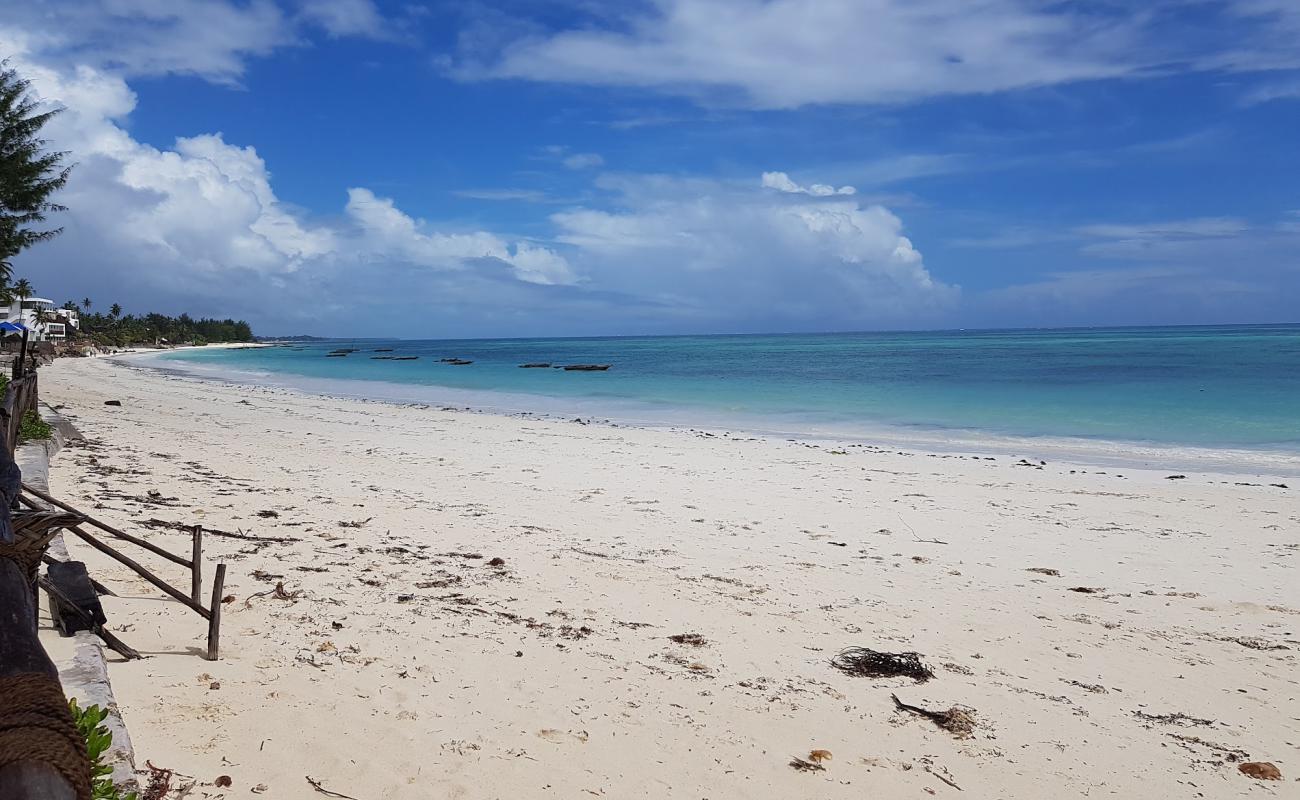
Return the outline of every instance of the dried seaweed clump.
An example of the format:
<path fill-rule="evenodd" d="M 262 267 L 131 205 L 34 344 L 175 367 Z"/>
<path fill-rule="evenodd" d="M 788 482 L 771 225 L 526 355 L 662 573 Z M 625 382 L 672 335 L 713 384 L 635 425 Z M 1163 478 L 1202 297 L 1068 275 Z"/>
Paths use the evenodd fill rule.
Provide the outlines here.
<path fill-rule="evenodd" d="M 686 633 L 682 634 L 669 635 L 669 640 L 675 643 L 689 645 L 699 647 L 707 644 L 707 640 L 701 635 L 697 633 Z"/>
<path fill-rule="evenodd" d="M 884 677 L 907 676 L 919 683 L 927 681 L 935 676 L 932 670 L 921 661 L 921 654 L 914 652 L 892 653 L 876 651 L 867 648 L 851 647 L 842 651 L 831 660 L 831 665 L 849 675 L 863 677 Z"/>
<path fill-rule="evenodd" d="M 905 703 L 895 695 L 891 696 L 897 708 L 929 719 L 939 727 L 959 738 L 966 738 L 972 735 L 976 724 L 975 713 L 974 709 L 960 706 L 953 706 L 943 711 L 934 711 Z"/>

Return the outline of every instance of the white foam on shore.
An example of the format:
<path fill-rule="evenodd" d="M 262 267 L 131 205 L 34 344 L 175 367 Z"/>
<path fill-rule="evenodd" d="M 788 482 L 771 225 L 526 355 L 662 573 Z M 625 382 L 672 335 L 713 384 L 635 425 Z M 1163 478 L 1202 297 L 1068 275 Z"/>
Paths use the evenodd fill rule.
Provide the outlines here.
<path fill-rule="evenodd" d="M 796 415 L 730 413 L 706 408 L 661 405 L 622 399 L 571 397 L 500 391 L 469 390 L 446 386 L 352 379 L 320 378 L 260 370 L 235 368 L 179 359 L 160 363 L 146 356 L 175 351 L 158 350 L 128 353 L 109 357 L 119 363 L 185 377 L 284 390 L 320 396 L 399 404 L 418 404 L 500 415 L 527 414 L 570 419 L 575 417 L 652 428 L 683 428 L 744 433 L 769 438 L 793 439 L 967 455 L 997 455 L 1111 468 L 1209 472 L 1238 477 L 1245 475 L 1300 478 L 1300 453 L 1278 449 L 1181 446 L 1150 442 L 1118 441 L 1077 437 L 1013 436 L 967 429 L 947 429 L 838 421 L 827 423 Z"/>

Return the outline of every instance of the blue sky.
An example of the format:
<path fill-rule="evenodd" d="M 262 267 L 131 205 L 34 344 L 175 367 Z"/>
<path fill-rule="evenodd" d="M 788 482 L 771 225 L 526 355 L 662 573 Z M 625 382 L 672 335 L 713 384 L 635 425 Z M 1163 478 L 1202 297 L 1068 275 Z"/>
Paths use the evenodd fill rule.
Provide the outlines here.
<path fill-rule="evenodd" d="M 348 331 L 397 336 L 503 336 L 1296 321 L 1300 289 L 1300 7 L 1294 0 L 1154 0 L 1144 3 L 1007 0 L 662 0 L 632 3 L 530 0 L 466 3 L 139 0 L 0 2 L 0 47 L 45 101 L 65 106 L 49 137 L 79 165 L 65 194 L 64 235 L 21 256 L 16 271 L 57 300 L 88 295 L 104 306 L 245 317 L 265 333 Z"/>

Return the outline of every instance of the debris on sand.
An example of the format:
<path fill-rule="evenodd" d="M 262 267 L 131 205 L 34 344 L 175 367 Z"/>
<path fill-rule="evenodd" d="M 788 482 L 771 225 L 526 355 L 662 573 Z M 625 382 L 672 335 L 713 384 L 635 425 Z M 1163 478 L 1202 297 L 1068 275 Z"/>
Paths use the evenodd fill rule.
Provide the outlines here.
<path fill-rule="evenodd" d="M 506 563 L 504 559 L 500 557 L 495 557 L 487 562 L 487 565 L 491 567 L 504 567 Z"/>
<path fill-rule="evenodd" d="M 707 641 L 702 635 L 695 633 L 682 633 L 668 636 L 669 640 L 675 643 L 699 647 L 707 645 Z"/>
<path fill-rule="evenodd" d="M 1274 643 L 1262 638 L 1242 636 L 1240 637 L 1223 637 L 1220 641 L 1232 642 L 1249 649 L 1264 651 L 1279 650 L 1288 650 L 1289 648 L 1285 645 Z"/>
<path fill-rule="evenodd" d="M 913 678 L 918 683 L 924 682 L 934 677 L 932 670 L 921 661 L 921 654 L 914 652 L 892 653 L 876 651 L 867 648 L 851 647 L 842 651 L 831 660 L 831 666 L 849 675 L 861 677 L 885 677 L 904 676 Z"/>
<path fill-rule="evenodd" d="M 1172 725 L 1188 725 L 1213 726 L 1216 722 L 1210 719 L 1198 718 L 1179 712 L 1164 714 L 1151 714 L 1141 710 L 1133 711 L 1135 716 L 1147 722 Z"/>
<path fill-rule="evenodd" d="M 245 608 L 251 608 L 251 601 L 257 598 L 269 595 L 277 599 L 285 601 L 295 601 L 302 593 L 301 589 L 290 592 L 286 591 L 283 582 L 277 582 L 274 589 L 252 594 L 245 601 Z"/>
<path fill-rule="evenodd" d="M 1281 772 L 1278 767 L 1270 762 L 1248 762 L 1240 765 L 1238 768 L 1241 773 L 1249 777 L 1259 780 L 1282 780 Z"/>
<path fill-rule="evenodd" d="M 938 726 L 959 738 L 966 738 L 972 735 L 976 723 L 974 709 L 958 706 L 954 706 L 944 711 L 938 712 L 903 703 L 896 695 L 890 694 L 898 710 L 902 710 L 928 718 Z"/>
<path fill-rule="evenodd" d="M 789 762 L 789 766 L 797 771 L 806 772 L 824 771 L 825 767 L 818 763 L 797 757 L 795 757 Z"/>
<path fill-rule="evenodd" d="M 1104 588 L 1098 587 L 1091 587 L 1079 586 L 1069 588 L 1068 591 L 1079 593 L 1092 594 L 1100 593 L 1104 591 Z"/>
<path fill-rule="evenodd" d="M 821 749 L 813 749 L 806 760 L 819 764 L 825 761 L 833 760 L 832 754 L 829 750 Z"/>
<path fill-rule="evenodd" d="M 1037 573 L 1052 577 L 1060 577 L 1060 571 L 1054 568 L 1036 567 L 1026 568 L 1026 571 Z"/>
<path fill-rule="evenodd" d="M 172 770 L 155 766 L 150 761 L 146 760 L 146 765 L 150 772 L 148 784 L 142 796 L 144 800 L 162 800 L 171 790 L 171 780 L 173 776 Z"/>

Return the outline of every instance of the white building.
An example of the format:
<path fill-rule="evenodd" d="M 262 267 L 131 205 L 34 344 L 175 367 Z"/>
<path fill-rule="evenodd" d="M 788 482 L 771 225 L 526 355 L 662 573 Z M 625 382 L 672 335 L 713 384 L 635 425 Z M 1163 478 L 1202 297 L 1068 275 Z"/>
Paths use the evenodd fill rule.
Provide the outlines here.
<path fill-rule="evenodd" d="M 79 329 L 79 316 L 75 310 L 55 308 L 52 300 L 35 297 L 28 297 L 21 299 L 16 298 L 7 306 L 0 306 L 0 322 L 10 322 L 23 324 L 32 331 L 30 339 L 37 341 L 62 341 L 67 338 L 68 334 Z"/>

